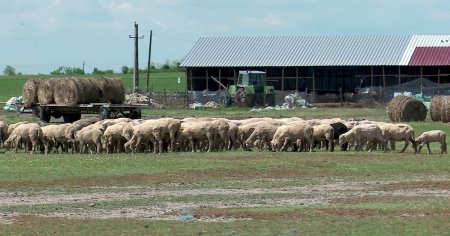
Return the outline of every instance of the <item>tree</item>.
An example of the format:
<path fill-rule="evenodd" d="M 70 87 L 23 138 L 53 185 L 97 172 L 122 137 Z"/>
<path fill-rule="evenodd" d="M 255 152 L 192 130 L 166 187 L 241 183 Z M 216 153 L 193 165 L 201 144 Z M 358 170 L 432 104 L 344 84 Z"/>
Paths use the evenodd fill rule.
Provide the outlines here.
<path fill-rule="evenodd" d="M 16 71 L 14 67 L 9 65 L 7 65 L 4 70 L 3 72 L 5 75 L 12 76 L 16 75 Z"/>
<path fill-rule="evenodd" d="M 83 70 L 83 69 L 75 67 L 68 67 L 62 66 L 57 69 L 49 73 L 52 75 L 83 75 L 85 74 Z"/>
<path fill-rule="evenodd" d="M 130 70 L 131 69 L 127 66 L 123 66 L 121 67 L 121 71 L 123 74 L 127 74 Z"/>

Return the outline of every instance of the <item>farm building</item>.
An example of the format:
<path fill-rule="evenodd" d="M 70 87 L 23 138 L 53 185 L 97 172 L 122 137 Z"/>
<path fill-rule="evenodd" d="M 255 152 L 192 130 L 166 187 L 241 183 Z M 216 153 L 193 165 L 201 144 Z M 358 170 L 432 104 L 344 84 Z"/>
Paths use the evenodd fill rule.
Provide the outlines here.
<path fill-rule="evenodd" d="M 187 55 L 181 65 L 186 68 L 187 88 L 191 91 L 217 91 L 220 86 L 209 77 L 216 77 L 226 86 L 234 84 L 240 70 L 258 70 L 267 72 L 268 84 L 274 86 L 278 92 L 293 91 L 302 92 L 309 90 L 316 95 L 352 93 L 363 88 L 375 88 L 380 91 L 392 87 L 407 85 L 414 87 L 421 87 L 425 82 L 427 86 L 446 87 L 450 82 L 450 35 L 418 35 L 400 36 L 390 35 L 388 36 L 273 36 L 251 37 L 208 37 L 200 38 Z"/>

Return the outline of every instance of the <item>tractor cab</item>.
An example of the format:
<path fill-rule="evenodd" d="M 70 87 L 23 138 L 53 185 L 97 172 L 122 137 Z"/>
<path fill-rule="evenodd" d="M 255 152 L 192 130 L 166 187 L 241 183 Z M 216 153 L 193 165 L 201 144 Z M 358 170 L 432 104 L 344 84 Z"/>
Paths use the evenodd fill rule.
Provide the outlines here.
<path fill-rule="evenodd" d="M 260 106 L 267 106 L 265 105 L 273 106 L 275 103 L 274 86 L 267 86 L 266 73 L 262 71 L 239 71 L 239 75 L 237 79 L 236 84 L 229 87 L 229 92 L 237 106 L 247 107 Z"/>

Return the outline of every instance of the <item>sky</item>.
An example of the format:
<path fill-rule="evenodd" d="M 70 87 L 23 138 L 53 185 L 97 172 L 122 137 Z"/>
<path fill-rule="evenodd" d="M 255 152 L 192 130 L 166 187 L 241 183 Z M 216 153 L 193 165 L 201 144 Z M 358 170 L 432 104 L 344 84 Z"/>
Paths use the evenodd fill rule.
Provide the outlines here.
<path fill-rule="evenodd" d="M 150 29 L 153 30 L 152 51 L 151 61 L 160 65 L 167 61 L 182 60 L 200 37 L 238 36 L 351 35 L 402 35 L 425 34 L 449 34 L 450 10 L 450 1 L 445 0 L 252 0 L 0 0 L 0 74 L 6 66 L 10 65 L 23 74 L 47 74 L 61 66 L 80 67 L 85 63 L 85 71 L 89 73 L 96 67 L 101 70 L 111 69 L 119 73 L 122 66 L 132 67 L 134 55 L 133 40 L 128 37 L 134 33 L 134 22 L 139 23 L 139 36 L 145 36 L 139 42 L 139 62 L 141 69 L 147 66 Z"/>

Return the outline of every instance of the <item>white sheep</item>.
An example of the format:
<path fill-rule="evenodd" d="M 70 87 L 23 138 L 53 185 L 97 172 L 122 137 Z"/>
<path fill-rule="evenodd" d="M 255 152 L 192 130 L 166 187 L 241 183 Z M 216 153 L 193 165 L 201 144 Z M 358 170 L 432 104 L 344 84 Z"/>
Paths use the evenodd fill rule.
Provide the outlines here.
<path fill-rule="evenodd" d="M 431 153 L 429 143 L 434 142 L 439 142 L 441 145 L 441 154 L 445 152 L 446 152 L 447 148 L 446 141 L 446 133 L 440 130 L 432 130 L 423 133 L 418 137 L 415 140 L 415 142 L 418 147 L 418 152 L 419 154 L 422 148 L 426 143 L 429 153 L 430 155 Z"/>

